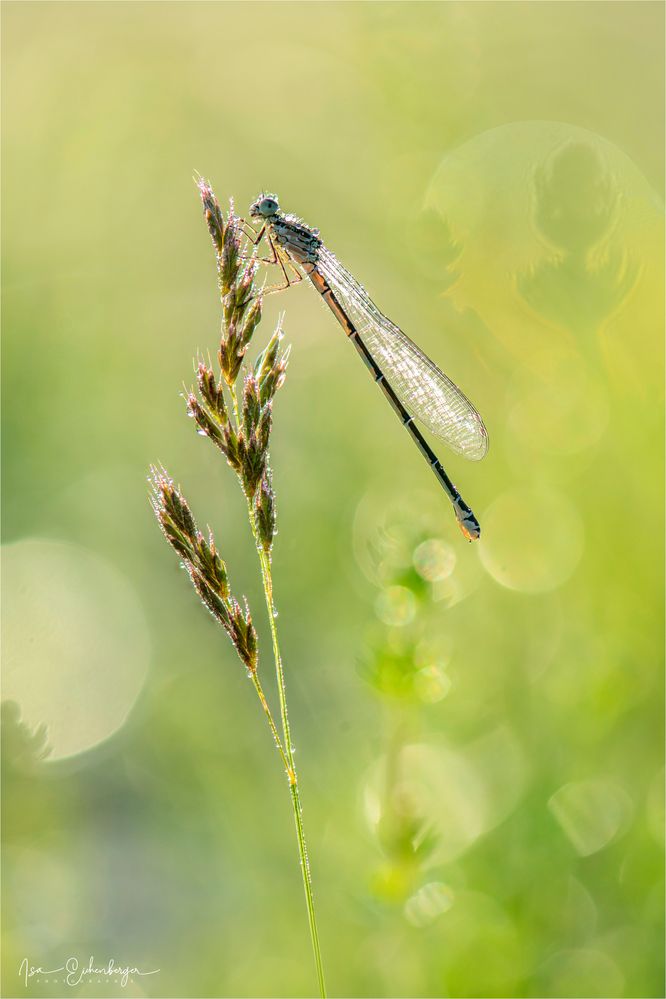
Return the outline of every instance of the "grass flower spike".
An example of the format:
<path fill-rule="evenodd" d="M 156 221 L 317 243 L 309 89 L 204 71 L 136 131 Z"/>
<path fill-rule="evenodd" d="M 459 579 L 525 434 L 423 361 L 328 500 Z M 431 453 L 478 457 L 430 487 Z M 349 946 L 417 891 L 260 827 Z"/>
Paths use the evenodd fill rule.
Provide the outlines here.
<path fill-rule="evenodd" d="M 217 551 L 212 533 L 206 538 L 198 529 L 185 499 L 173 483 L 163 472 L 152 469 L 152 506 L 166 539 L 180 557 L 196 591 L 210 612 L 226 631 L 249 674 L 256 674 L 258 663 L 257 638 L 246 600 L 243 609 L 231 594 L 226 566 Z"/>
<path fill-rule="evenodd" d="M 236 474 L 246 500 L 249 524 L 258 556 L 270 629 L 280 711 L 281 732 L 275 721 L 260 679 L 258 639 L 246 598 L 238 600 L 232 592 L 227 567 L 209 530 L 207 537 L 199 529 L 184 495 L 163 468 L 151 468 L 151 504 L 163 534 L 181 561 L 200 600 L 228 635 L 254 686 L 287 777 L 291 799 L 313 952 L 321 997 L 326 996 L 312 886 L 287 707 L 285 676 L 278 639 L 272 577 L 272 552 L 276 529 L 276 502 L 269 459 L 274 400 L 285 379 L 289 349 L 282 349 L 283 334 L 280 323 L 252 367 L 246 363 L 246 354 L 262 317 L 261 298 L 254 285 L 258 265 L 255 253 L 248 254 L 241 221 L 235 216 L 232 203 L 226 218 L 209 184 L 201 178 L 198 183 L 204 214 L 215 252 L 222 309 L 221 333 L 217 354 L 219 373 L 201 359 L 196 366 L 196 384 L 186 395 L 186 408 L 199 434 L 213 442 Z"/>

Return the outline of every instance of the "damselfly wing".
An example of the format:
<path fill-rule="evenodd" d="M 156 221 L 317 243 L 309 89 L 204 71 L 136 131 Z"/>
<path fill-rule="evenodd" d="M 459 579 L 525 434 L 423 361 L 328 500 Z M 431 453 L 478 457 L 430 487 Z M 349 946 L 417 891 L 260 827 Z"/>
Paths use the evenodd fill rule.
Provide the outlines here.
<path fill-rule="evenodd" d="M 324 245 L 318 231 L 307 226 L 300 218 L 281 212 L 276 195 L 262 195 L 250 208 L 250 216 L 261 221 L 262 227 L 255 240 L 265 237 L 273 251 L 272 262 L 280 265 L 285 278 L 284 289 L 291 284 L 288 269 L 299 276 L 304 272 L 322 296 L 378 383 L 394 410 L 431 467 L 450 498 L 461 529 L 469 540 L 480 537 L 480 525 L 414 422 L 418 420 L 434 435 L 443 441 L 454 451 L 472 460 L 482 459 L 488 450 L 488 435 L 482 419 L 473 405 L 448 376 L 408 337 L 379 310 L 365 290 Z"/>

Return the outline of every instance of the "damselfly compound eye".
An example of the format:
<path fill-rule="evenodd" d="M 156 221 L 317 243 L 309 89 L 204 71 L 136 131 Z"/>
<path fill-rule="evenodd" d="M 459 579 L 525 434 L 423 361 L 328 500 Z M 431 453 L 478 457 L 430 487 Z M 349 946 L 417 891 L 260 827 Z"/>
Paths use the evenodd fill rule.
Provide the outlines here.
<path fill-rule="evenodd" d="M 272 198 L 264 198 L 259 205 L 259 211 L 262 215 L 267 216 L 273 215 L 278 209 L 278 201 Z"/>

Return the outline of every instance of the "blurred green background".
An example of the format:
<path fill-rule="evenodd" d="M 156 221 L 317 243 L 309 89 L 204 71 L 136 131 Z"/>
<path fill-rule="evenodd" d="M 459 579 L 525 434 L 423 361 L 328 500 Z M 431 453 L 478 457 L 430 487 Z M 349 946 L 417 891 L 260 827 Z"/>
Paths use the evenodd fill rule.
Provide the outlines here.
<path fill-rule="evenodd" d="M 280 513 L 273 571 L 328 986 L 338 996 L 663 996 L 662 962 L 662 403 L 663 5 L 656 3 L 7 3 L 3 4 L 4 654 L 4 996 L 307 996 L 315 986 L 287 789 L 253 693 L 230 645 L 197 601 L 151 516 L 145 479 L 149 462 L 162 461 L 181 484 L 200 522 L 213 525 L 237 591 L 247 593 L 260 631 L 264 683 L 274 693 L 258 573 L 235 477 L 187 420 L 179 393 L 198 350 L 214 352 L 220 322 L 214 263 L 192 176 L 197 169 L 242 212 L 263 187 L 314 225 L 385 311 L 430 353 L 476 402 L 490 430 L 491 452 L 480 465 L 439 453 L 482 523 L 481 543 L 465 544 L 445 498 L 326 309 L 306 285 L 269 300 L 257 339 L 265 343 L 282 309 L 292 353 L 287 383 L 277 400 L 272 459 Z M 20 977 L 21 960 L 47 968 L 90 957 L 159 972 L 120 986 L 86 979 L 74 987 Z"/>

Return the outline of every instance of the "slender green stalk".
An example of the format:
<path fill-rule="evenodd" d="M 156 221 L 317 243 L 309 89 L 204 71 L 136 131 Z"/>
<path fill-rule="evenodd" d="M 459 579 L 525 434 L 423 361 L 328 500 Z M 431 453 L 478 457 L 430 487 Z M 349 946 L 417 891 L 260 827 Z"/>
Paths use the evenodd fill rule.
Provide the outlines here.
<path fill-rule="evenodd" d="M 270 556 L 264 549 L 258 534 L 251 499 L 246 495 L 249 521 L 257 548 L 261 569 L 262 579 L 271 634 L 284 740 L 284 750 L 275 730 L 274 737 L 284 763 L 290 787 L 309 925 L 313 952 L 321 997 L 325 999 L 326 993 L 322 959 L 316 920 L 311 874 L 303 824 L 297 775 L 294 762 L 294 754 L 288 715 L 285 678 L 277 631 Z M 240 427 L 240 416 L 236 390 L 233 385 L 230 392 L 236 425 Z M 267 704 L 265 708 L 273 729 L 275 728 Z"/>
<path fill-rule="evenodd" d="M 249 517 L 257 545 L 261 567 L 265 598 L 270 625 L 284 738 L 284 745 L 288 762 L 287 772 L 290 786 L 302 873 L 312 945 L 321 996 L 324 999 L 326 992 L 321 953 L 316 920 L 312 882 L 302 817 L 297 775 L 295 767 L 287 707 L 285 677 L 278 639 L 270 557 L 264 550 L 259 541 L 254 521 L 252 507 L 248 504 Z"/>
<path fill-rule="evenodd" d="M 252 674 L 251 677 L 254 687 L 266 716 L 277 750 L 288 774 L 290 765 L 284 750 L 276 725 L 259 679 L 256 674 Z"/>

